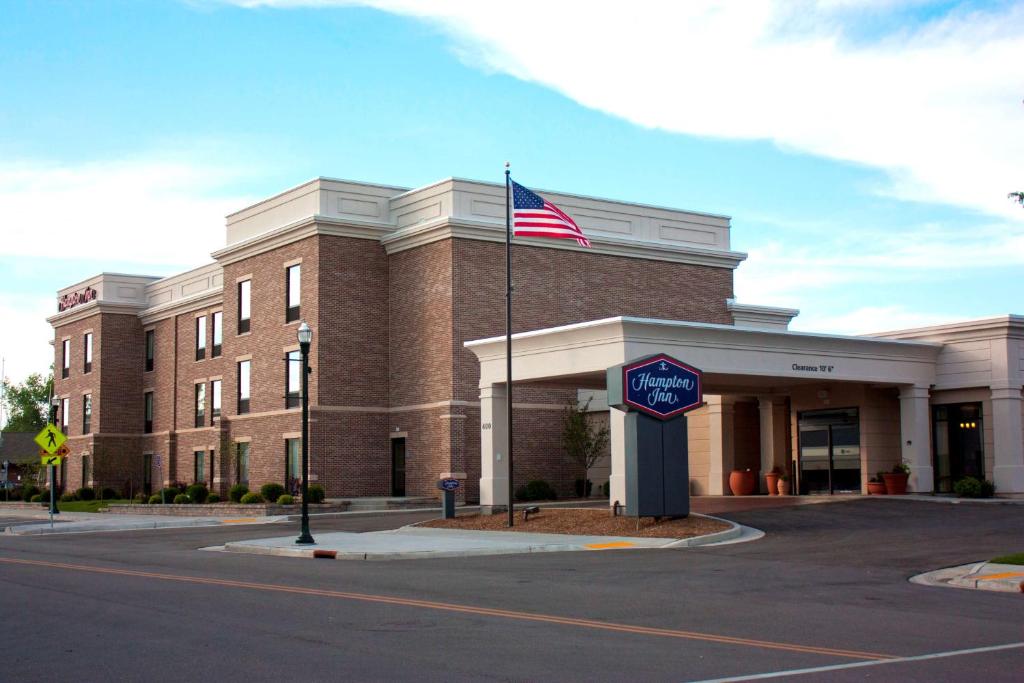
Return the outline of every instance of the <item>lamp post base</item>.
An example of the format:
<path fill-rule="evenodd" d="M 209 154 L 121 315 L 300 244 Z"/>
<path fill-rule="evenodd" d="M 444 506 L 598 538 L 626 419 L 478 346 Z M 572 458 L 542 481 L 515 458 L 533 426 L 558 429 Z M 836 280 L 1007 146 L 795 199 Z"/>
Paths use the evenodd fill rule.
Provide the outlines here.
<path fill-rule="evenodd" d="M 315 544 L 315 541 L 309 532 L 303 532 L 295 541 L 296 544 Z"/>

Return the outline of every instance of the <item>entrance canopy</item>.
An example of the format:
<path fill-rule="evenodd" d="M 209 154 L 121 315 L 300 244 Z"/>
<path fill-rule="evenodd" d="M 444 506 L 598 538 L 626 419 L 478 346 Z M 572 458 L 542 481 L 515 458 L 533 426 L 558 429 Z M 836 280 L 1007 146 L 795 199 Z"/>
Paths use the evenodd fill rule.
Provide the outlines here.
<path fill-rule="evenodd" d="M 753 393 L 805 383 L 845 381 L 871 384 L 882 387 L 911 386 L 927 387 L 935 382 L 936 359 L 943 345 L 938 343 L 827 335 L 770 329 L 746 329 L 726 325 L 622 316 L 513 335 L 513 382 L 565 383 L 582 388 L 604 388 L 606 368 L 657 352 L 668 353 L 702 370 L 707 393 Z M 465 343 L 480 359 L 481 388 L 505 383 L 505 337 L 495 337 Z"/>

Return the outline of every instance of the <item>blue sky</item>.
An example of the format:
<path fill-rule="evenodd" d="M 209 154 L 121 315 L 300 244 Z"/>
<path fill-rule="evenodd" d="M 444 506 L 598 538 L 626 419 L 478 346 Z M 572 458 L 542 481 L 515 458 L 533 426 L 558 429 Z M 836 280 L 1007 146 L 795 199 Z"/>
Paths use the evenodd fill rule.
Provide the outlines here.
<path fill-rule="evenodd" d="M 737 273 L 737 295 L 742 302 L 800 307 L 794 328 L 853 333 L 1024 311 L 1024 209 L 1006 200 L 1007 191 L 1023 189 L 1024 91 L 1024 13 L 1018 4 L 833 0 L 820 2 L 659 5 L 627 11 L 593 4 L 587 17 L 543 2 L 546 28 L 532 35 L 492 3 L 332 2 L 0 2 L 0 314 L 7 322 L 0 343 L 12 379 L 47 367 L 56 289 L 103 270 L 167 275 L 203 263 L 223 240 L 223 216 L 247 203 L 319 175 L 412 186 L 451 176 L 499 181 L 507 158 L 518 181 L 531 186 L 732 215 L 734 248 L 751 254 Z"/>

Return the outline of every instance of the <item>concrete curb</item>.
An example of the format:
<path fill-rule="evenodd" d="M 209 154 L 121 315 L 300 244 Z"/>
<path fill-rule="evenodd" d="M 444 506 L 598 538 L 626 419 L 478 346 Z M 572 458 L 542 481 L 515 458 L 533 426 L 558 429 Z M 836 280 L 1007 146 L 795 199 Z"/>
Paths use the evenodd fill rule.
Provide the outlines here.
<path fill-rule="evenodd" d="M 705 515 L 697 513 L 691 513 L 692 515 L 714 520 L 729 524 L 730 528 L 723 531 L 690 538 L 679 539 L 660 547 L 665 548 L 680 548 L 697 547 L 719 543 L 739 538 L 743 532 L 743 528 L 738 524 L 733 521 L 709 515 Z"/>
<path fill-rule="evenodd" d="M 1024 505 L 1024 498 L 1001 498 L 997 497 L 984 499 L 980 498 L 957 498 L 924 494 L 915 494 L 911 493 L 904 495 L 863 495 L 862 500 L 887 500 L 898 501 L 896 500 L 953 505 L 965 504 L 970 505 Z"/>
<path fill-rule="evenodd" d="M 920 585 L 1024 594 L 1024 566 L 996 564 L 983 561 L 974 563 L 941 569 L 913 576 L 908 581 Z M 1002 574 L 1011 574 L 1003 578 Z"/>

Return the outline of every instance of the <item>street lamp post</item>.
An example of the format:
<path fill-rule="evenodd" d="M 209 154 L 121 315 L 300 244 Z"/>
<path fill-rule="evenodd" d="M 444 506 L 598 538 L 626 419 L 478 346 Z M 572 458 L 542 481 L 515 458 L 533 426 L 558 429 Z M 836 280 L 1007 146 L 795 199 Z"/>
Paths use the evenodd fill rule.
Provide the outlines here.
<path fill-rule="evenodd" d="M 57 509 L 55 492 L 56 486 L 56 466 L 51 464 L 49 467 L 50 491 L 50 515 L 59 514 L 59 510 Z M 56 397 L 51 397 L 50 416 L 50 423 L 56 425 L 56 418 L 57 408 L 61 400 Z"/>
<path fill-rule="evenodd" d="M 309 472 L 308 457 L 308 411 L 309 407 L 308 386 L 308 376 L 310 372 L 308 357 L 313 334 L 312 330 L 304 320 L 300 323 L 297 334 L 301 355 L 302 376 L 301 387 L 301 416 L 302 493 L 301 533 L 294 543 L 299 544 L 315 544 L 309 529 L 308 500 L 308 476 Z"/>

